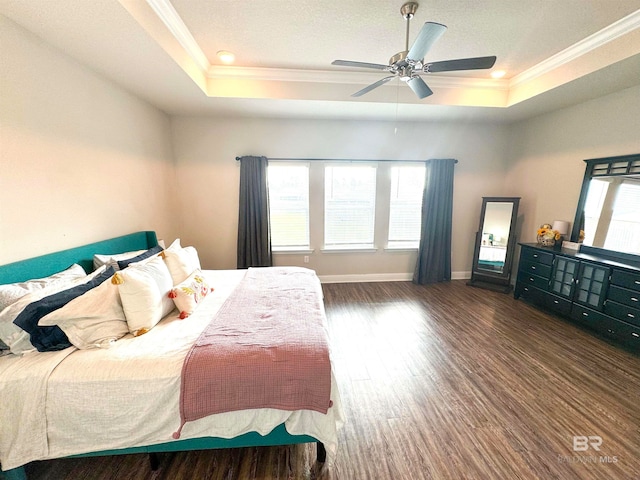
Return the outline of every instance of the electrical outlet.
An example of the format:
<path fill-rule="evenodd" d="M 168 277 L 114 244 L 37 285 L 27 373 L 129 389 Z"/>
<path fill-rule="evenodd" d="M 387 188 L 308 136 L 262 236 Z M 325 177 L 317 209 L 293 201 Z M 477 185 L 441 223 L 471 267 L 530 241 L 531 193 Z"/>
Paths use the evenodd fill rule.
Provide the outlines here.
<path fill-rule="evenodd" d="M 303 259 L 303 260 L 305 264 L 308 263 L 309 263 L 309 256 L 305 255 Z"/>

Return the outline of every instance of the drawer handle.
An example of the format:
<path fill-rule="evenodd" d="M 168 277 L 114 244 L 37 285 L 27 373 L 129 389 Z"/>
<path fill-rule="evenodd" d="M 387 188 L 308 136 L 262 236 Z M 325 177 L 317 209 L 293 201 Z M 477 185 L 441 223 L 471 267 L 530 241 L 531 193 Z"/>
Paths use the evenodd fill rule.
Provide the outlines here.
<path fill-rule="evenodd" d="M 632 297 L 631 296 L 631 301 L 638 302 L 638 298 Z"/>
<path fill-rule="evenodd" d="M 635 315 L 634 315 L 630 313 L 629 313 L 626 315 L 630 318 L 635 318 Z"/>
<path fill-rule="evenodd" d="M 640 338 L 640 335 L 638 333 L 632 332 L 632 334 L 631 332 L 632 336 L 639 338 Z"/>
<path fill-rule="evenodd" d="M 558 304 L 560 303 L 556 300 L 552 301 L 555 303 L 553 304 Z"/>
<path fill-rule="evenodd" d="M 640 285 L 640 280 L 635 280 L 634 283 L 638 285 Z"/>
<path fill-rule="evenodd" d="M 536 254 L 533 255 L 534 258 L 538 258 L 538 255 Z"/>
<path fill-rule="evenodd" d="M 528 292 L 530 290 L 526 287 L 525 286 L 523 290 Z"/>
<path fill-rule="evenodd" d="M 610 329 L 607 329 L 608 332 L 613 334 L 614 333 L 616 332 Z"/>
<path fill-rule="evenodd" d="M 589 314 L 585 312 L 582 312 L 582 315 L 586 317 L 588 317 Z"/>
<path fill-rule="evenodd" d="M 532 265 L 531 268 L 532 270 L 536 270 L 536 267 Z"/>

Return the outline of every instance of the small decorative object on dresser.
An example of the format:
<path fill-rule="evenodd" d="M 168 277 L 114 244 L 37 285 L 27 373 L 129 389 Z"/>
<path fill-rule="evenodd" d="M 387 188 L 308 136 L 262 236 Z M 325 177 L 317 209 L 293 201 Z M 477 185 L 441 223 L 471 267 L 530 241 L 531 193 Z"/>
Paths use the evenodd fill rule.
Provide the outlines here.
<path fill-rule="evenodd" d="M 561 235 L 558 231 L 553 229 L 551 224 L 543 224 L 538 228 L 537 233 L 537 243 L 543 246 L 551 247 L 555 245 L 555 243 L 561 239 Z"/>
<path fill-rule="evenodd" d="M 570 319 L 620 344 L 624 345 L 636 353 L 640 353 L 640 262 L 631 256 L 609 255 L 603 250 L 582 247 L 581 251 L 553 248 L 531 243 L 520 243 L 521 249 L 518 273 L 514 294 L 515 299 L 522 297 L 546 309 Z"/>

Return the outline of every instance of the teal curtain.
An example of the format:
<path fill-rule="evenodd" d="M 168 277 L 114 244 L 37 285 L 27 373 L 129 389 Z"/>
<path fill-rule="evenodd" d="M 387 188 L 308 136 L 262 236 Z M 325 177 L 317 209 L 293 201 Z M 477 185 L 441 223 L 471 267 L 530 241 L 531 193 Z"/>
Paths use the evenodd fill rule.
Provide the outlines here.
<path fill-rule="evenodd" d="M 423 196 L 421 234 L 417 263 L 414 273 L 413 282 L 417 284 L 427 284 L 451 280 L 451 250 L 454 166 L 457 160 L 451 159 L 434 159 L 428 161 L 425 176 L 425 184 Z"/>
<path fill-rule="evenodd" d="M 237 268 L 261 267 L 272 266 L 272 257 L 269 218 L 269 209 L 267 175 L 268 161 L 266 157 L 244 156 L 239 159 L 241 163 L 240 172 L 238 232 L 237 255 Z"/>

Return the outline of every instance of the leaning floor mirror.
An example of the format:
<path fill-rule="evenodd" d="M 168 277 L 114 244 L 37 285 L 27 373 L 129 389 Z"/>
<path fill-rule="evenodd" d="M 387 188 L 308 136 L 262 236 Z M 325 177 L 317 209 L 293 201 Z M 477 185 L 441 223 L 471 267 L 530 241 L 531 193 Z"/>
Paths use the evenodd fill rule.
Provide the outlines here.
<path fill-rule="evenodd" d="M 517 215 L 520 197 L 483 197 L 479 226 L 476 236 L 471 278 L 467 285 L 508 293 L 511 289 L 511 267 L 515 248 Z"/>

